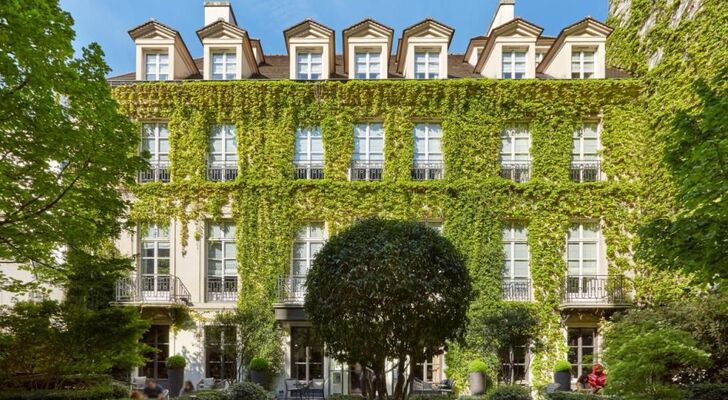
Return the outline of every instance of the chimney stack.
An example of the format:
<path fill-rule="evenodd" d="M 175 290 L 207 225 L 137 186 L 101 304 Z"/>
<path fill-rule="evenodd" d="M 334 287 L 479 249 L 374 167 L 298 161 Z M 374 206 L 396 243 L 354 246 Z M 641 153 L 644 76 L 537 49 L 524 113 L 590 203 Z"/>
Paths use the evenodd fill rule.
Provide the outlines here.
<path fill-rule="evenodd" d="M 492 30 L 498 27 L 511 21 L 515 18 L 515 0 L 499 0 L 499 4 L 497 8 L 494 16 L 489 28 L 488 27 L 487 35 L 491 34 Z"/>
<path fill-rule="evenodd" d="M 229 0 L 205 0 L 204 5 L 204 25 L 207 26 L 219 20 L 223 20 L 236 26 L 237 24 L 233 10 Z"/>

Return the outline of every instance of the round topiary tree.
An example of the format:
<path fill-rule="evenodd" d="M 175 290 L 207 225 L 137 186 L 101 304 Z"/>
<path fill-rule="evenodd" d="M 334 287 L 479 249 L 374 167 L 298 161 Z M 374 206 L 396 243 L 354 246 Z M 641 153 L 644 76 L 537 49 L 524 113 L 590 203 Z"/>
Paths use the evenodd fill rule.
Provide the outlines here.
<path fill-rule="evenodd" d="M 409 359 L 410 363 L 420 362 L 442 352 L 447 342 L 461 339 L 466 325 L 466 314 L 472 296 L 471 281 L 461 255 L 445 237 L 422 223 L 397 221 L 370 218 L 358 222 L 331 238 L 317 255 L 307 276 L 306 314 L 331 355 L 341 362 L 358 363 L 374 372 L 372 380 L 364 373 L 364 380 L 368 397 L 384 399 L 387 395 L 385 360 L 404 360 Z M 404 379 L 406 362 L 399 362 L 395 370 L 398 377 L 393 396 L 394 400 L 405 399 L 413 374 Z"/>

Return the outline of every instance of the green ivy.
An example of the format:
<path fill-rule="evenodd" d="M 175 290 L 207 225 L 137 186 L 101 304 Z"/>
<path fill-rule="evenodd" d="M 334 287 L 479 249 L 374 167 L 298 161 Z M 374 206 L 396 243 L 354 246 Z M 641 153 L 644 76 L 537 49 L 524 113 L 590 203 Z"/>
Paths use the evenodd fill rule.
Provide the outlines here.
<path fill-rule="evenodd" d="M 554 363 L 566 352 L 559 309 L 561 282 L 567 271 L 564 254 L 566 231 L 572 218 L 602 218 L 610 273 L 635 272 L 635 289 L 641 301 L 651 301 L 652 286 L 674 287 L 674 281 L 633 260 L 632 251 L 637 223 L 662 210 L 668 188 L 644 184 L 662 172 L 644 109 L 644 87 L 637 80 L 539 81 L 461 80 L 438 81 L 367 81 L 300 83 L 289 81 L 252 81 L 137 84 L 113 89 L 122 109 L 135 121 L 156 119 L 169 120 L 172 168 L 172 183 L 151 183 L 130 188 L 136 198 L 131 215 L 135 222 L 175 219 L 184 222 L 221 218 L 223 206 L 229 203 L 237 225 L 241 307 L 253 307 L 269 314 L 276 299 L 277 276 L 289 272 L 291 244 L 297 230 L 309 220 L 327 221 L 330 236 L 357 218 L 375 215 L 390 218 L 445 221 L 444 233 L 466 257 L 477 296 L 468 315 L 474 321 L 501 302 L 502 228 L 505 221 L 517 219 L 528 223 L 531 272 L 546 350 L 536 355 L 533 371 L 534 383 L 541 387 L 550 382 Z M 385 170 L 382 182 L 347 182 L 347 173 L 353 147 L 353 124 L 368 121 L 383 122 L 385 131 Z M 572 135 L 585 119 L 602 118 L 603 166 L 609 181 L 579 184 L 569 180 Z M 501 130 L 511 121 L 529 121 L 532 138 L 533 173 L 530 182 L 519 184 L 500 178 L 498 158 Z M 421 121 L 438 122 L 443 126 L 446 179 L 441 181 L 413 182 L 410 177 L 413 153 L 413 125 Z M 211 183 L 204 180 L 205 156 L 211 123 L 234 123 L 237 127 L 240 175 L 234 183 Z M 321 126 L 326 152 L 324 181 L 293 180 L 294 130 L 305 126 Z M 464 343 L 452 345 L 447 354 L 448 374 L 465 388 L 468 362 L 485 357 L 493 366 L 494 356 L 482 354 L 482 333 L 471 328 Z"/>

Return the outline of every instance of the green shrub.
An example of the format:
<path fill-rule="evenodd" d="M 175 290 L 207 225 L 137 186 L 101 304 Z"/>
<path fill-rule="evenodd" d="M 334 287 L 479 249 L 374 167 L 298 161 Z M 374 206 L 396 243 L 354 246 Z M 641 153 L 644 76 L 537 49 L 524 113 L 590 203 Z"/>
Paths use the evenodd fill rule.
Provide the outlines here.
<path fill-rule="evenodd" d="M 252 371 L 260 371 L 258 372 L 267 371 L 269 368 L 269 364 L 267 360 L 262 358 L 253 358 L 250 363 L 248 368 Z"/>
<path fill-rule="evenodd" d="M 487 396 L 488 400 L 531 400 L 531 396 L 530 391 L 527 387 L 516 385 L 501 385 L 503 386 L 498 386 L 491 392 Z"/>
<path fill-rule="evenodd" d="M 571 392 L 555 392 L 546 396 L 550 400 L 619 400 L 619 398 L 615 396 L 605 396 L 593 394 L 586 394 Z"/>
<path fill-rule="evenodd" d="M 408 398 L 411 400 L 455 400 L 458 398 L 454 395 L 450 394 L 449 395 L 443 394 L 445 395 L 413 395 Z"/>
<path fill-rule="evenodd" d="M 696 385 L 689 386 L 685 399 L 688 400 L 721 400 L 728 399 L 728 384 L 700 384 Z"/>
<path fill-rule="evenodd" d="M 186 361 L 184 357 L 180 355 L 174 355 L 167 358 L 166 365 L 168 369 L 181 369 L 185 368 L 186 364 Z"/>
<path fill-rule="evenodd" d="M 250 382 L 241 382 L 235 384 L 230 388 L 231 398 L 233 400 L 267 400 L 267 393 L 264 388 L 257 384 Z"/>
<path fill-rule="evenodd" d="M 475 372 L 479 372 L 485 375 L 486 375 L 488 370 L 488 366 L 484 361 L 480 360 L 474 360 L 468 364 L 468 372 L 473 373 Z"/>
<path fill-rule="evenodd" d="M 120 386 L 110 385 L 98 386 L 83 389 L 69 390 L 12 390 L 0 392 L 0 400 L 105 400 L 121 398 L 128 398 L 129 394 L 128 389 L 121 390 Z"/>
<path fill-rule="evenodd" d="M 572 366 L 570 362 L 566 360 L 561 360 L 557 361 L 554 367 L 554 371 L 557 372 L 570 372 L 572 368 Z"/>
<path fill-rule="evenodd" d="M 178 399 L 183 400 L 187 400 L 195 398 L 201 400 L 232 400 L 232 396 L 230 392 L 225 390 L 204 390 L 196 392 L 192 395 L 187 395 L 179 397 Z"/>

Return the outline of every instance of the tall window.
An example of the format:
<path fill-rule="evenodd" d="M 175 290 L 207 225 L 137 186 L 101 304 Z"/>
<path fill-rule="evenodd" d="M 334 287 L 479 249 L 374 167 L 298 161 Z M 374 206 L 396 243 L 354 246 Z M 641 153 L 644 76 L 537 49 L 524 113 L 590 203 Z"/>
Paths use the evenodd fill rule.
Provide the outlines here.
<path fill-rule="evenodd" d="M 502 74 L 504 79 L 522 79 L 525 77 L 526 69 L 526 52 L 522 50 L 505 50 L 502 55 Z"/>
<path fill-rule="evenodd" d="M 440 55 L 439 51 L 417 51 L 415 54 L 415 79 L 438 79 L 440 76 Z"/>
<path fill-rule="evenodd" d="M 296 179 L 324 179 L 324 151 L 322 135 L 319 127 L 312 127 L 310 128 L 300 128 L 296 130 L 295 146 L 294 153 L 294 164 L 296 168 L 295 175 Z"/>
<path fill-rule="evenodd" d="M 504 346 L 499 351 L 499 361 L 501 367 L 498 376 L 498 381 L 508 384 L 518 384 L 525 383 L 528 368 L 529 356 L 529 347 L 527 341 L 519 341 L 519 342 Z"/>
<path fill-rule="evenodd" d="M 234 180 L 237 176 L 237 142 L 235 125 L 228 124 L 226 125 L 216 125 L 212 127 L 212 131 L 209 143 L 209 160 L 210 162 L 208 175 L 208 179 L 214 181 L 225 181 Z"/>
<path fill-rule="evenodd" d="M 572 365 L 572 376 L 577 379 L 581 374 L 589 373 L 593 363 L 598 361 L 597 344 L 597 335 L 596 328 L 568 328 L 567 343 L 569 347 L 568 360 Z"/>
<path fill-rule="evenodd" d="M 235 241 L 236 229 L 235 223 L 228 222 L 219 224 L 209 224 L 207 234 L 207 301 L 234 301 L 237 297 L 237 276 L 236 243 Z"/>
<path fill-rule="evenodd" d="M 165 81 L 169 79 L 169 58 L 167 53 L 155 52 L 157 53 L 147 53 L 145 56 L 145 80 L 152 81 Z"/>
<path fill-rule="evenodd" d="M 414 130 L 414 165 L 412 178 L 416 180 L 429 180 L 442 179 L 443 175 L 442 131 L 440 124 L 416 124 Z"/>
<path fill-rule="evenodd" d="M 296 75 L 298 80 L 316 80 L 321 79 L 323 70 L 322 53 L 320 52 L 300 52 L 297 54 L 296 65 Z"/>
<path fill-rule="evenodd" d="M 413 367 L 414 378 L 429 383 L 440 383 L 442 376 L 442 362 L 441 355 L 436 355 L 429 359 L 422 362 L 417 362 Z"/>
<path fill-rule="evenodd" d="M 153 379 L 167 379 L 168 375 L 166 365 L 166 361 L 169 355 L 169 335 L 170 327 L 166 325 L 151 325 L 148 331 L 144 333 L 142 340 L 143 343 L 158 351 L 151 351 L 145 355 L 146 362 L 141 368 L 139 366 L 138 375 Z"/>
<path fill-rule="evenodd" d="M 518 182 L 525 182 L 529 180 L 530 176 L 530 149 L 531 139 L 529 130 L 527 124 L 515 124 L 505 129 L 501 134 L 501 149 L 500 153 L 501 167 L 501 176 L 505 178 Z"/>
<path fill-rule="evenodd" d="M 308 382 L 314 379 L 324 379 L 323 362 L 323 344 L 321 340 L 317 338 L 312 329 L 307 327 L 291 327 L 291 377 L 300 381 Z"/>
<path fill-rule="evenodd" d="M 314 257 L 323 246 L 325 241 L 325 225 L 321 222 L 314 222 L 300 229 L 294 242 L 292 264 L 292 275 L 297 276 L 306 276 L 310 268 Z"/>
<path fill-rule="evenodd" d="M 382 72 L 381 53 L 377 51 L 361 51 L 355 53 L 355 75 L 356 79 L 380 79 Z"/>
<path fill-rule="evenodd" d="M 510 224 L 503 229 L 504 263 L 502 270 L 503 282 L 503 295 L 505 300 L 530 300 L 529 261 L 529 249 L 527 239 L 528 231 L 525 226 L 517 224 Z"/>
<path fill-rule="evenodd" d="M 593 50 L 576 49 L 572 51 L 572 79 L 588 79 L 594 77 L 595 69 L 595 51 Z"/>
<path fill-rule="evenodd" d="M 351 180 L 381 180 L 382 176 L 384 161 L 384 134 L 383 125 L 379 123 L 355 124 L 354 131 L 354 150 L 352 158 Z"/>
<path fill-rule="evenodd" d="M 594 222 L 575 223 L 571 225 L 568 232 L 567 251 L 568 273 L 566 288 L 567 300 L 576 301 L 583 299 L 588 300 L 599 294 L 600 289 L 598 276 L 599 270 L 599 248 L 600 234 L 598 223 Z"/>
<path fill-rule="evenodd" d="M 142 230 L 141 241 L 141 284 L 145 297 L 149 297 L 157 294 L 166 298 L 170 289 L 170 248 L 169 231 L 168 226 L 154 225 L 149 225 Z"/>
<path fill-rule="evenodd" d="M 205 376 L 209 378 L 224 379 L 237 379 L 237 335 L 235 326 L 204 326 L 204 333 L 205 361 Z"/>
<path fill-rule="evenodd" d="M 150 155 L 150 159 L 151 169 L 140 173 L 140 182 L 149 182 L 154 181 L 169 182 L 169 132 L 166 123 L 144 123 L 142 126 L 142 151 Z"/>
<path fill-rule="evenodd" d="M 221 52 L 216 52 L 212 53 L 212 73 L 211 75 L 213 80 L 231 80 L 236 79 L 236 53 L 232 51 L 225 51 Z"/>
<path fill-rule="evenodd" d="M 596 181 L 600 179 L 600 158 L 598 153 L 599 149 L 599 132 L 597 123 L 584 123 L 581 129 L 574 132 L 573 137 L 572 154 L 571 179 L 578 182 L 592 181 Z"/>

